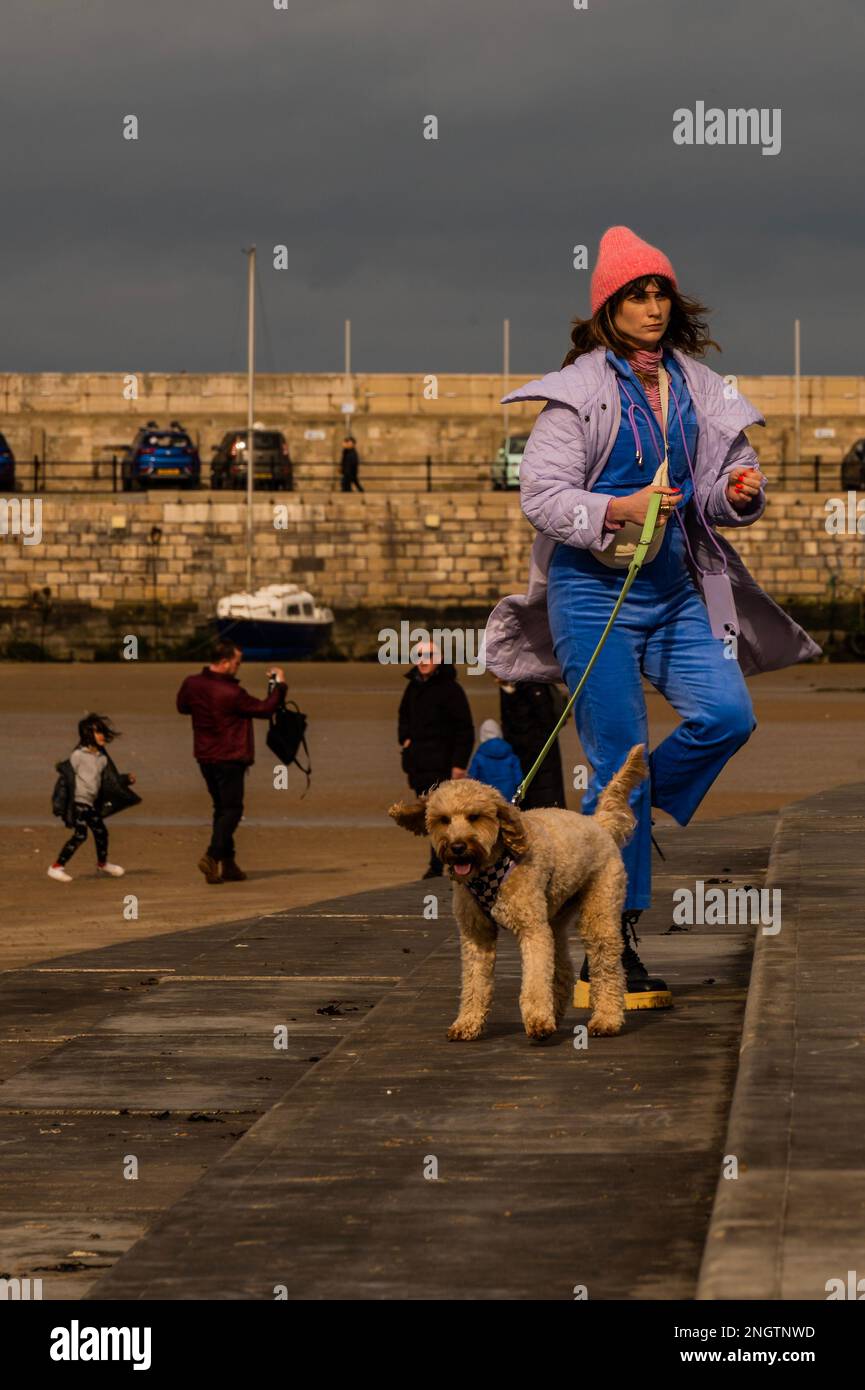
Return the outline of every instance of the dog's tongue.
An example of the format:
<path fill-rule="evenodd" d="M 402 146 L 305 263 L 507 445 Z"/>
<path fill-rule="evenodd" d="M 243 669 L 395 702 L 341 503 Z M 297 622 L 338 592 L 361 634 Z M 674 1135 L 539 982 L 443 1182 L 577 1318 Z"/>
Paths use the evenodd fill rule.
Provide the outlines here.
<path fill-rule="evenodd" d="M 454 872 L 459 876 L 466 876 L 471 873 L 472 865 L 469 863 L 465 864 L 453 864 Z"/>

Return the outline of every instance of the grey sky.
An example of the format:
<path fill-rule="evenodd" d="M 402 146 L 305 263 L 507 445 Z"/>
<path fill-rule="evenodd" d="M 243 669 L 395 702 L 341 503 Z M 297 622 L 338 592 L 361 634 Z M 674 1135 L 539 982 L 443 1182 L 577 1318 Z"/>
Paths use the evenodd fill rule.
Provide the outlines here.
<path fill-rule="evenodd" d="M 264 309 L 258 362 L 262 371 L 340 370 L 343 318 L 352 317 L 355 370 L 431 372 L 500 370 L 501 318 L 511 317 L 513 376 L 556 368 L 568 344 L 570 318 L 588 308 L 588 274 L 571 268 L 571 247 L 585 242 L 593 259 L 602 229 L 624 222 L 669 254 L 683 288 L 710 303 L 725 372 L 788 372 L 792 363 L 792 320 L 802 318 L 804 371 L 861 374 L 865 12 L 859 0 L 592 0 L 579 12 L 567 0 L 294 0 L 280 12 L 270 0 L 5 0 L 0 91 L 0 182 L 3 246 L 1 370 L 238 370 L 244 365 L 244 244 L 257 242 Z M 782 108 L 782 148 L 774 158 L 752 146 L 676 147 L 672 111 L 698 102 L 721 107 Z M 122 139 L 122 119 L 129 112 L 140 118 L 138 142 Z M 422 120 L 430 112 L 439 118 L 439 140 L 422 139 Z M 288 245 L 290 269 L 272 269 L 272 246 Z"/>

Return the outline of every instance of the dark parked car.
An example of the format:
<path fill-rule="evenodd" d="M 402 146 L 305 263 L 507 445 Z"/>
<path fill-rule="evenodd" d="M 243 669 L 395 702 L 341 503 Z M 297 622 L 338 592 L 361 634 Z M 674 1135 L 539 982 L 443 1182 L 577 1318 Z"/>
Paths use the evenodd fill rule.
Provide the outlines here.
<path fill-rule="evenodd" d="M 855 442 L 843 459 L 841 469 L 841 487 L 846 490 L 865 490 L 865 439 L 861 439 Z"/>
<path fill-rule="evenodd" d="M 200 458 L 196 447 L 189 435 L 178 421 L 172 421 L 167 429 L 160 429 L 155 421 L 150 421 L 137 434 L 122 465 L 123 491 L 137 490 L 155 483 L 166 482 L 179 487 L 194 488 L 200 485 Z"/>
<path fill-rule="evenodd" d="M 254 485 L 277 490 L 293 490 L 293 469 L 284 436 L 280 431 L 255 428 L 253 432 L 254 440 Z M 239 489 L 247 486 L 247 430 L 228 431 L 218 446 L 214 446 L 214 453 L 211 465 L 211 486 L 216 490 L 224 488 Z"/>
<path fill-rule="evenodd" d="M 4 436 L 0 433 L 0 488 L 6 491 L 15 491 L 15 462 L 14 455 Z"/>

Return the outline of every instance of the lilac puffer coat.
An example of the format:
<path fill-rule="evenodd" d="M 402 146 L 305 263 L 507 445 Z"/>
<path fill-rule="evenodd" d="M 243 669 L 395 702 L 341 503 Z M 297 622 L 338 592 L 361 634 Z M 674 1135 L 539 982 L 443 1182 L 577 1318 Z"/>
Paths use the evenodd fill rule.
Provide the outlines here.
<path fill-rule="evenodd" d="M 562 681 L 562 675 L 553 651 L 547 613 L 547 571 L 556 542 L 597 550 L 612 544 L 615 533 L 602 531 L 609 496 L 592 491 L 612 450 L 622 419 L 617 377 L 602 348 L 596 348 L 563 369 L 527 383 L 503 397 L 502 404 L 523 400 L 543 400 L 548 403 L 537 417 L 520 466 L 522 510 L 538 531 L 532 548 L 527 593 L 501 599 L 488 620 L 485 637 L 486 665 L 495 675 L 510 681 Z M 714 526 L 744 526 L 758 520 L 765 507 L 765 495 L 746 516 L 737 512 L 725 497 L 727 475 L 736 468 L 757 466 L 757 458 L 742 431 L 766 420 L 742 395 L 725 396 L 725 379 L 694 359 L 674 349 L 688 386 L 699 428 L 694 464 L 697 496 L 708 522 Z M 733 547 L 721 536 L 716 538 L 726 557 L 740 626 L 737 657 L 744 675 L 779 669 L 820 654 L 821 649 L 756 583 Z M 722 562 L 689 502 L 683 519 L 694 556 L 702 570 L 718 571 Z M 575 524 L 577 507 L 584 507 L 589 526 Z"/>

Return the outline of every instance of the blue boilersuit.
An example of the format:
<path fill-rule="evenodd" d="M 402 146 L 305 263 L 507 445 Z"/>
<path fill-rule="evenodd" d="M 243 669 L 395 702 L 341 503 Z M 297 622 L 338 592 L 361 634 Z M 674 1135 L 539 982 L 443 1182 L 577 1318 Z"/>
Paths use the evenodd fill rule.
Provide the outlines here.
<path fill-rule="evenodd" d="M 574 710 L 578 734 L 593 771 L 581 808 L 588 815 L 594 810 L 598 796 L 634 744 L 648 741 L 648 722 L 641 675 L 660 691 L 682 718 L 682 723 L 649 754 L 650 778 L 630 795 L 638 826 L 623 853 L 628 879 L 626 910 L 646 909 L 651 903 L 651 806 L 660 807 L 685 826 L 728 759 L 745 743 L 756 726 L 749 692 L 737 660 L 725 658 L 725 644 L 712 635 L 707 610 L 686 563 L 686 546 L 679 523 L 670 516 L 659 552 L 638 573 Z M 585 549 L 557 544 L 548 575 L 548 612 L 555 653 L 569 690 L 575 689 L 608 620 L 628 571 L 608 568 Z M 607 358 L 619 377 L 623 421 L 595 490 L 612 496 L 633 493 L 650 483 L 663 456 L 662 434 L 637 377 L 626 360 L 608 351 Z M 697 425 L 688 390 L 676 359 L 665 353 L 664 364 L 671 376 L 668 424 L 670 484 L 681 488 L 680 512 L 692 504 L 693 490 L 672 395 L 678 400 L 690 457 L 694 459 Z M 639 467 L 622 384 L 643 410 L 636 413 L 643 463 Z"/>

